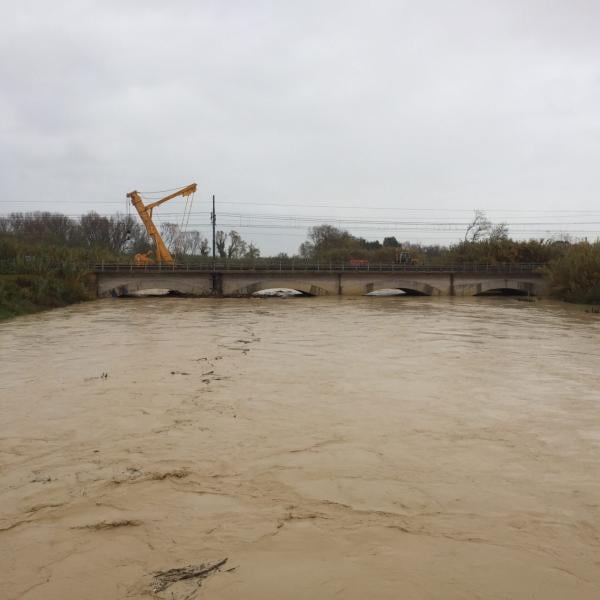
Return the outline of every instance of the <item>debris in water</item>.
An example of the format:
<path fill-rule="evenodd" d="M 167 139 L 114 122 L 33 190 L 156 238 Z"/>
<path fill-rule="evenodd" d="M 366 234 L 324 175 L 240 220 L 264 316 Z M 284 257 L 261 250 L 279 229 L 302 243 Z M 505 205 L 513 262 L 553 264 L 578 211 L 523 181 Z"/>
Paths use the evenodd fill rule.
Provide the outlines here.
<path fill-rule="evenodd" d="M 144 471 L 135 467 L 129 467 L 125 471 L 112 477 L 112 483 L 118 485 L 124 483 L 142 481 L 161 481 L 169 479 L 182 479 L 188 476 L 190 472 L 185 469 L 175 469 L 164 471 Z"/>
<path fill-rule="evenodd" d="M 154 481 L 160 481 L 171 478 L 180 479 L 187 477 L 190 473 L 184 469 L 175 469 L 170 471 L 158 472 L 152 472 L 148 474 L 147 479 Z"/>
<path fill-rule="evenodd" d="M 43 484 L 51 482 L 53 480 L 51 476 L 47 476 L 36 474 L 34 478 L 29 481 L 32 483 L 43 483 Z"/>
<path fill-rule="evenodd" d="M 124 519 L 120 520 L 106 521 L 105 520 L 95 523 L 74 527 L 72 529 L 81 529 L 104 530 L 118 528 L 123 527 L 138 526 L 142 524 L 142 521 L 131 519 Z"/>
<path fill-rule="evenodd" d="M 203 579 L 213 572 L 218 570 L 229 560 L 225 558 L 213 564 L 189 565 L 185 567 L 171 569 L 164 571 L 156 571 L 153 574 L 155 580 L 151 590 L 155 593 L 163 591 L 171 585 L 179 581 L 191 579 Z"/>
<path fill-rule="evenodd" d="M 109 376 L 107 372 L 102 372 L 100 376 L 84 378 L 85 383 L 86 382 L 98 379 L 108 379 L 108 375 Z"/>

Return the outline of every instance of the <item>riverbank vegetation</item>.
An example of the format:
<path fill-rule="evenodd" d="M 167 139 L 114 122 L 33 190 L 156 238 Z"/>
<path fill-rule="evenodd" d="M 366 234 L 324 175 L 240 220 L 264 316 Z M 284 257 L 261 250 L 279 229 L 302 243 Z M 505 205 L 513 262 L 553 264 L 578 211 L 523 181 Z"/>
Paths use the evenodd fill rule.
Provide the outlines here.
<path fill-rule="evenodd" d="M 44 275 L 34 274 L 8 275 L 4 274 L 0 275 L 0 319 L 25 314 L 31 313 L 50 308 L 60 307 L 90 299 L 94 296 L 89 287 L 87 274 L 83 273 L 76 274 L 54 271 Z"/>
<path fill-rule="evenodd" d="M 92 298 L 95 292 L 90 288 L 89 263 L 114 258 L 122 251 L 127 226 L 119 217 L 101 218 L 92 213 L 75 222 L 64 215 L 45 213 L 18 213 L 0 219 L 0 319 L 66 305 Z"/>
<path fill-rule="evenodd" d="M 36 212 L 32 213 L 16 213 L 0 218 L 0 319 L 66 305 L 93 298 L 95 294 L 89 272 L 89 265 L 105 262 L 131 262 L 136 253 L 148 251 L 153 245 L 144 228 L 138 220 L 130 215 L 102 216 L 92 212 L 75 219 L 59 213 Z M 183 231 L 181 227 L 172 223 L 162 223 L 161 233 L 177 261 L 206 260 L 209 251 L 208 240 L 197 231 Z M 227 259 L 256 259 L 261 255 L 257 247 L 247 242 L 235 231 L 226 232 L 218 231 L 216 241 L 217 256 Z"/>
<path fill-rule="evenodd" d="M 547 270 L 548 281 L 551 293 L 554 297 L 571 302 L 594 304 L 600 304 L 600 242 L 591 243 L 583 242 L 570 246 L 564 254 L 550 263 Z"/>
<path fill-rule="evenodd" d="M 410 242 L 399 242 L 396 237 L 386 237 L 381 241 L 370 241 L 329 225 L 322 225 L 309 229 L 308 238 L 299 248 L 299 255 L 306 259 L 323 262 L 345 262 L 349 260 L 366 260 L 373 263 L 394 263 L 443 265 L 448 266 L 467 263 L 488 264 L 513 263 L 547 263 L 562 256 L 570 244 L 564 240 L 548 239 L 514 240 L 508 237 L 504 226 L 490 229 L 489 235 L 476 234 L 467 236 L 459 242 L 448 246 L 415 244 Z"/>
<path fill-rule="evenodd" d="M 145 251 L 153 246 L 142 224 L 131 215 L 101 216 L 92 212 L 75 219 L 58 213 L 37 212 L 33 213 L 16 213 L 0 218 L 0 318 L 33 312 L 46 308 L 66 305 L 93 297 L 95 291 L 90 287 L 89 264 L 104 262 L 131 262 L 136 253 Z M 403 241 L 394 236 L 387 236 L 381 240 L 369 240 L 328 224 L 312 227 L 295 256 L 280 254 L 275 257 L 280 262 L 302 260 L 323 263 L 375 263 L 448 266 L 468 263 L 478 264 L 530 263 L 543 265 L 554 297 L 573 302 L 600 302 L 600 244 L 559 239 L 512 240 L 505 224 L 493 224 L 480 212 L 476 212 L 461 241 L 451 245 L 427 245 Z M 166 223 L 161 226 L 162 236 L 178 262 L 199 262 L 209 260 L 209 241 L 199 231 L 184 231 L 176 224 Z M 220 260 L 260 260 L 260 251 L 254 244 L 248 243 L 235 231 L 228 232 L 216 231 L 216 253 Z"/>

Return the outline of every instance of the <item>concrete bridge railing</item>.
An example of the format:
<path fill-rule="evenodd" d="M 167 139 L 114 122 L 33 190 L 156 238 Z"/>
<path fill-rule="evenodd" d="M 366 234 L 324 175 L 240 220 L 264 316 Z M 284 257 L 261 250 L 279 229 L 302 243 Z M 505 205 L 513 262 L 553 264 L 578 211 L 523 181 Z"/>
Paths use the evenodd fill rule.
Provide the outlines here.
<path fill-rule="evenodd" d="M 122 263 L 114 263 L 104 262 L 91 265 L 90 269 L 95 272 L 120 272 L 124 271 L 135 272 L 188 272 L 277 271 L 340 272 L 371 272 L 464 273 L 537 273 L 547 265 L 540 263 L 465 263 L 438 265 L 434 264 L 424 264 L 420 265 L 388 263 L 372 263 L 354 264 L 350 262 L 317 262 L 292 259 L 273 260 L 267 259 L 257 259 L 255 260 L 224 260 L 163 264 L 136 265 L 132 262 Z"/>

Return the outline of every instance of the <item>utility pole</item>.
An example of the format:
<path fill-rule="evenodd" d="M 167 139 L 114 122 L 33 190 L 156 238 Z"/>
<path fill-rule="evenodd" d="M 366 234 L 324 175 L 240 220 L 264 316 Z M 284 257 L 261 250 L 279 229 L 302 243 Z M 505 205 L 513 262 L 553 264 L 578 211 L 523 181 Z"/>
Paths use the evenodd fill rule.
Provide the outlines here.
<path fill-rule="evenodd" d="M 212 247 L 213 265 L 216 258 L 216 248 L 215 244 L 216 228 L 216 221 L 215 200 L 215 196 L 213 193 L 212 200 L 212 211 L 211 215 L 212 229 Z"/>
<path fill-rule="evenodd" d="M 212 283 L 212 296 L 222 296 L 222 275 L 216 272 L 216 219 L 215 196 L 214 194 L 212 197 L 212 211 L 211 215 L 212 229 L 212 271 L 211 275 Z"/>

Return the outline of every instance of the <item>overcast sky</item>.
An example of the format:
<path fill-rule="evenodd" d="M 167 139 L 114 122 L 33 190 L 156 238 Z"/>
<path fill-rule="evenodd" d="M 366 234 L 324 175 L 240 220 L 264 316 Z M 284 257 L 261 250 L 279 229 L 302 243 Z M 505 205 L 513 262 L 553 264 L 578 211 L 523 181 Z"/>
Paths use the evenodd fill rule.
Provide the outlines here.
<path fill-rule="evenodd" d="M 600 221 L 600 3 L 596 0 L 311 1 L 73 0 L 0 0 L 0 213 L 44 208 L 75 215 L 90 210 L 106 213 L 124 209 L 127 190 L 159 190 L 198 182 L 193 220 L 206 234 L 209 197 L 216 193 L 219 213 L 283 214 L 370 220 L 436 219 L 465 221 L 471 215 L 457 211 L 484 207 L 493 220 L 546 222 L 555 218 Z M 296 250 L 306 230 L 239 228 L 266 252 Z M 448 239 L 454 234 L 425 231 L 398 234 L 401 239 Z M 355 231 L 373 239 L 388 233 L 375 227 Z M 183 201 L 175 199 L 164 213 L 182 211 Z M 222 217 L 221 223 L 235 223 L 236 217 Z M 587 231 L 600 231 L 600 225 L 588 225 Z M 554 213 L 560 210 L 598 213 Z"/>

